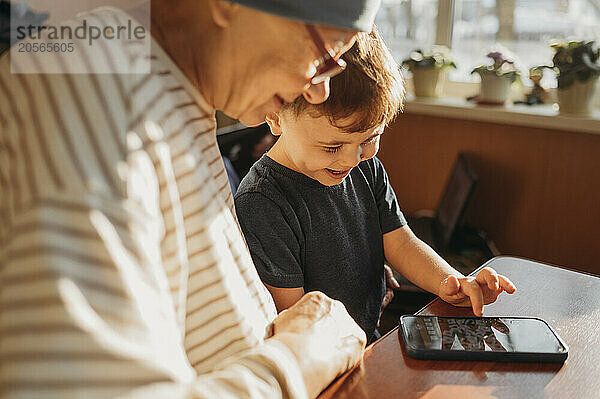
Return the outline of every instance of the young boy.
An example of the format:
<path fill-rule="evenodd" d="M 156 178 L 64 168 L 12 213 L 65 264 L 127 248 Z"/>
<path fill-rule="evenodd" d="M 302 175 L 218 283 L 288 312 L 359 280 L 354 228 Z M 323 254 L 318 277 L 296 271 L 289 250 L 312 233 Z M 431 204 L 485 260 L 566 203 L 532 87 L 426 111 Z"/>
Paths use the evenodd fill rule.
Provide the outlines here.
<path fill-rule="evenodd" d="M 395 116 L 402 103 L 404 93 L 402 79 L 397 66 L 378 34 L 374 32 L 358 38 L 354 46 L 343 57 L 347 64 L 346 70 L 331 80 L 332 93 L 325 103 L 317 105 L 308 104 L 302 96 L 292 103 L 284 106 L 279 113 L 267 115 L 267 121 L 273 134 L 279 137 L 273 148 L 254 165 L 239 187 L 235 200 L 238 217 L 259 275 L 273 296 L 278 311 L 285 309 L 300 299 L 305 292 L 318 290 L 342 302 L 371 341 L 377 336 L 376 327 L 385 291 L 384 260 L 415 284 L 458 306 L 472 306 L 475 315 L 482 315 L 483 305 L 493 302 L 502 291 L 515 292 L 515 287 L 507 278 L 488 268 L 482 270 L 476 278 L 464 277 L 411 232 L 400 209 L 382 163 L 375 157 L 384 128 Z"/>

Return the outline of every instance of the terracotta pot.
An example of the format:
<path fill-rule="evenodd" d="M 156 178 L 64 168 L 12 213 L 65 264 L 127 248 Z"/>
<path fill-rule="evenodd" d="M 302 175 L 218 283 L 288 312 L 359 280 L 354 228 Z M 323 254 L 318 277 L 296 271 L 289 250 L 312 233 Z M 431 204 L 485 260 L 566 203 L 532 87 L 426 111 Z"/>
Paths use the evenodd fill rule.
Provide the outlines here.
<path fill-rule="evenodd" d="M 494 104 L 504 104 L 509 97 L 512 83 L 509 78 L 495 75 L 490 73 L 483 73 L 479 75 L 481 76 L 480 93 L 478 99 L 479 102 Z"/>
<path fill-rule="evenodd" d="M 561 114 L 566 114 L 582 116 L 588 116 L 592 114 L 593 108 L 593 101 L 596 90 L 598 80 L 598 76 L 583 82 L 576 80 L 567 89 L 557 89 L 557 95 L 560 113 Z"/>
<path fill-rule="evenodd" d="M 436 98 L 442 96 L 444 85 L 447 79 L 448 72 L 448 68 L 415 68 L 411 70 L 413 77 L 413 82 L 415 90 L 415 95 L 418 97 L 432 97 Z"/>

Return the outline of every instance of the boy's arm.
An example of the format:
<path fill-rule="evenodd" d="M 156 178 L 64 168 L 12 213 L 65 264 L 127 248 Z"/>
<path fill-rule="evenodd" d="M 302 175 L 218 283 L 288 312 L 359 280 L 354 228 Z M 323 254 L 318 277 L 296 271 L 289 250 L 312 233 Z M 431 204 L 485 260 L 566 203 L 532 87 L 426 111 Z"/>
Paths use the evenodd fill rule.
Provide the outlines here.
<path fill-rule="evenodd" d="M 439 295 L 440 286 L 443 281 L 452 275 L 458 278 L 464 277 L 462 274 L 453 268 L 430 247 L 413 234 L 408 225 L 404 226 L 383 235 L 383 240 L 385 257 L 394 270 L 401 274 L 416 285 L 434 294 Z"/>
<path fill-rule="evenodd" d="M 478 316 L 483 315 L 483 305 L 494 302 L 503 291 L 513 294 L 516 289 L 513 283 L 506 277 L 498 274 L 492 269 L 488 267 L 484 268 L 474 277 L 470 276 L 466 277 L 453 268 L 430 247 L 414 235 L 408 226 L 404 226 L 383 235 L 385 257 L 394 269 L 422 288 L 437 295 L 443 300 L 456 306 L 472 307 L 474 314 Z"/>
<path fill-rule="evenodd" d="M 278 313 L 290 307 L 296 303 L 305 293 L 303 287 L 293 288 L 281 288 L 272 286 L 265 283 L 264 284 L 272 296 Z"/>

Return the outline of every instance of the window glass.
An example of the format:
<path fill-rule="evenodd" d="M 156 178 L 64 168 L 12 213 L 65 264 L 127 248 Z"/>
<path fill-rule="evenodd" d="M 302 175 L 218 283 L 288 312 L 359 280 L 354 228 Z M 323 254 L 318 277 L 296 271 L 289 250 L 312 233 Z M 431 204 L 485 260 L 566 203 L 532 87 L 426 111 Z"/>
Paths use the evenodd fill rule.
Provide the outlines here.
<path fill-rule="evenodd" d="M 376 18 L 376 23 L 386 43 L 391 49 L 398 64 L 413 50 L 419 48 L 426 49 L 435 43 L 438 4 L 438 0 L 383 0 L 379 11 Z"/>
<path fill-rule="evenodd" d="M 452 41 L 452 53 L 459 69 L 451 71 L 450 79 L 458 81 L 476 81 L 478 77 L 469 75 L 474 66 L 489 62 L 484 55 L 497 43 L 513 52 L 520 61 L 524 83 L 528 83 L 527 72 L 530 67 L 543 64 L 550 65 L 554 51 L 547 45 L 554 39 L 563 39 L 596 40 L 600 46 L 600 0 L 455 0 L 455 12 Z M 547 87 L 556 87 L 555 78 L 551 72 L 546 72 L 543 83 Z"/>

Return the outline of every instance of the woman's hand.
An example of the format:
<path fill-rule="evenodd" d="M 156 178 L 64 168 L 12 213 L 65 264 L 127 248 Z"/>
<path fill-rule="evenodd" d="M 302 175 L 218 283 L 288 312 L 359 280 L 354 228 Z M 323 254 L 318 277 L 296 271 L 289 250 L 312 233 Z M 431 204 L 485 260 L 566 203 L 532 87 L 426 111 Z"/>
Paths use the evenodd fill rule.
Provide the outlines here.
<path fill-rule="evenodd" d="M 342 303 L 332 299 L 320 292 L 310 292 L 303 296 L 297 303 L 280 313 L 272 324 L 272 334 L 271 338 L 285 344 L 292 352 L 298 361 L 306 386 L 309 397 L 316 397 L 335 378 L 356 365 L 362 358 L 366 342 L 366 335 L 350 316 Z"/>

